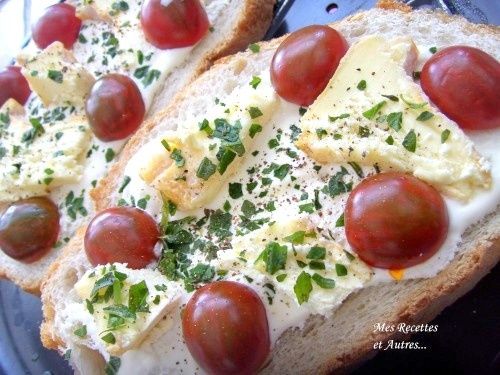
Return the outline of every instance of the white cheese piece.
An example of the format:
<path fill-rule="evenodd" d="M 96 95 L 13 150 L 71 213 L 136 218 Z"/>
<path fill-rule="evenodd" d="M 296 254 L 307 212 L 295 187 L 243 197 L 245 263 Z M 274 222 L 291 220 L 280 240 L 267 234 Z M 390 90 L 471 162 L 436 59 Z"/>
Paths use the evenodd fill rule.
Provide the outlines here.
<path fill-rule="evenodd" d="M 244 155 L 249 152 L 254 139 L 249 134 L 252 124 L 266 124 L 278 105 L 278 99 L 269 81 L 262 81 L 257 88 L 247 87 L 240 88 L 232 94 L 232 98 L 238 98 L 232 103 L 227 103 L 225 107 L 217 106 L 218 113 L 212 114 L 208 123 L 212 131 L 220 136 L 209 135 L 206 131 L 200 129 L 199 124 L 205 119 L 195 119 L 179 125 L 178 129 L 167 133 L 157 139 L 152 141 L 150 145 L 153 151 L 149 155 L 140 171 L 140 176 L 149 184 L 161 192 L 163 196 L 174 202 L 179 208 L 187 210 L 201 207 L 212 199 L 224 183 L 238 168 Z M 226 120 L 233 132 L 239 127 L 233 143 L 241 142 L 245 150 L 229 146 L 230 152 L 237 154 L 231 162 L 227 165 L 227 169 L 221 173 L 218 154 L 222 148 L 220 135 L 224 133 L 223 137 L 227 136 L 227 130 L 221 130 L 214 124 L 221 119 Z M 210 164 L 211 172 L 206 174 L 205 178 L 199 177 L 198 171 L 203 162 Z M 182 159 L 175 161 L 176 153 L 181 155 Z M 170 150 L 166 150 L 165 141 Z"/>
<path fill-rule="evenodd" d="M 266 282 L 274 286 L 276 293 L 284 294 L 299 305 L 296 293 L 294 289 L 298 278 L 304 271 L 311 277 L 310 281 L 312 288 L 307 301 L 302 303 L 313 313 L 329 314 L 352 292 L 362 287 L 371 277 L 371 269 L 357 258 L 345 252 L 342 246 L 332 240 L 322 236 L 317 232 L 308 219 L 279 219 L 271 225 L 267 225 L 246 235 L 234 237 L 232 241 L 232 248 L 218 253 L 220 268 L 228 270 L 238 270 L 249 276 L 259 280 L 263 274 L 267 278 Z M 278 271 L 272 275 L 266 271 L 266 263 L 259 257 L 266 247 L 271 241 L 287 248 L 287 257 L 284 269 Z M 314 280 L 319 276 L 334 282 L 333 288 L 323 288 Z M 284 238 L 302 231 L 303 236 L 301 242 L 293 244 Z M 314 251 L 324 251 L 324 255 L 313 255 Z M 324 269 L 320 269 L 321 264 L 324 264 Z M 345 271 L 345 275 L 339 276 Z"/>
<path fill-rule="evenodd" d="M 75 59 L 73 52 L 65 49 L 62 43 L 58 42 L 54 42 L 41 52 L 33 56 L 22 54 L 18 56 L 17 61 L 23 67 L 22 72 L 29 84 L 31 88 L 40 98 L 45 105 L 53 104 L 60 105 L 64 105 L 71 104 L 77 106 L 83 105 L 88 94 L 95 80 L 93 76 Z"/>
<path fill-rule="evenodd" d="M 129 9 L 129 5 L 127 1 L 105 0 L 94 0 L 90 2 L 83 0 L 70 0 L 69 3 L 76 7 L 76 15 L 83 20 L 98 20 L 108 22 L 112 22 L 114 16 L 116 16 L 122 12 L 127 12 Z"/>
<path fill-rule="evenodd" d="M 28 119 L 17 111 L 18 115 L 13 112 L 1 112 L 3 119 L 8 121 L 0 126 L 0 144 L 5 153 L 0 159 L 0 201 L 12 201 L 33 196 L 43 195 L 54 188 L 66 184 L 78 182 L 81 177 L 86 153 L 90 145 L 91 133 L 84 116 L 71 115 L 63 121 L 58 121 L 51 125 L 40 123 L 39 119 L 32 118 Z"/>
<path fill-rule="evenodd" d="M 445 117 L 437 108 L 431 107 L 420 87 L 406 72 L 412 71 L 417 59 L 417 49 L 409 37 L 389 40 L 376 36 L 368 36 L 350 48 L 325 90 L 311 106 L 300 122 L 302 133 L 296 143 L 299 148 L 320 163 L 342 162 L 351 161 L 368 166 L 376 164 L 383 169 L 408 172 L 432 184 L 444 193 L 462 200 L 469 200 L 477 190 L 490 188 L 491 178 L 488 164 L 475 150 L 473 144 L 458 127 L 455 123 Z M 365 112 L 380 103 L 381 107 L 370 115 Z M 418 109 L 404 101 L 421 104 Z M 425 119 L 424 111 L 431 113 L 432 117 Z M 364 79 L 366 87 L 357 87 Z"/>
<path fill-rule="evenodd" d="M 94 341 L 93 347 L 99 347 L 104 345 L 106 352 L 112 355 L 119 355 L 141 344 L 153 327 L 172 310 L 178 305 L 181 294 L 180 288 L 178 284 L 166 281 L 165 277 L 155 270 L 147 269 L 136 270 L 130 269 L 122 264 L 113 264 L 114 269 L 127 277 L 122 281 L 122 285 L 117 302 L 114 294 L 107 302 L 101 301 L 92 303 L 92 313 L 88 310 L 86 301 L 92 300 L 92 292 L 97 282 L 107 274 L 114 273 L 110 265 L 97 267 L 87 271 L 83 277 L 76 283 L 74 289 L 82 301 L 80 307 L 86 315 L 91 314 L 90 326 L 88 319 L 81 319 L 86 323 L 87 336 L 80 339 L 84 341 Z M 106 308 L 119 305 L 129 308 L 130 289 L 132 285 L 136 285 L 144 281 L 147 288 L 145 299 L 148 312 L 135 312 L 135 318 L 125 318 L 124 324 L 113 330 L 108 326 L 110 313 L 105 310 Z M 106 342 L 101 339 L 109 332 L 113 335 L 115 342 Z M 101 296 L 105 293 L 106 287 L 99 292 Z M 74 327 L 78 327 L 78 322 L 74 322 Z"/>

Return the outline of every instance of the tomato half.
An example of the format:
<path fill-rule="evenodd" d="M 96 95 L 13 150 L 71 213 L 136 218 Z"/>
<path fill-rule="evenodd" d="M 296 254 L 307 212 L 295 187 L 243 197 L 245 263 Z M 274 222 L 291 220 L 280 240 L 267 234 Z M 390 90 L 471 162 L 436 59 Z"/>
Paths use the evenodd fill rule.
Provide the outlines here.
<path fill-rule="evenodd" d="M 420 76 L 420 80 L 422 88 L 436 106 L 448 117 L 456 122 L 462 129 L 479 130 L 496 128 L 500 127 L 500 64 L 495 58 L 476 48 L 465 46 L 453 46 L 441 50 L 432 56 L 424 65 Z"/>
<path fill-rule="evenodd" d="M 182 316 L 182 325 L 184 338 L 190 352 L 198 364 L 207 372 L 211 374 L 255 374 L 264 363 L 270 352 L 269 328 L 265 308 L 259 296 L 249 287 L 233 281 L 219 281 L 206 285 L 195 292 L 187 304 Z"/>
<path fill-rule="evenodd" d="M 350 193 L 345 210 L 345 231 L 348 242 L 361 259 L 372 266 L 391 269 L 397 269 L 406 268 L 424 262 L 437 252 L 446 238 L 448 230 L 448 215 L 446 205 L 441 195 L 436 189 L 424 182 L 412 176 L 401 173 L 383 173 L 366 178 Z"/>
<path fill-rule="evenodd" d="M 338 66 L 341 59 L 348 50 L 348 45 L 343 36 L 335 30 L 327 26 L 313 25 L 294 32 L 287 37 L 279 46 L 273 57 L 270 70 L 272 83 L 276 91 L 281 97 L 290 102 L 303 106 L 307 106 L 313 103 L 314 101 L 325 88 Z"/>
<path fill-rule="evenodd" d="M 12 258 L 27 263 L 31 263 L 41 258 L 52 249 L 56 242 L 59 234 L 60 228 L 59 220 L 60 216 L 57 206 L 47 197 L 36 197 L 17 201 L 9 206 L 0 218 L 0 248 L 6 254 Z"/>
<path fill-rule="evenodd" d="M 135 132 L 141 124 L 144 118 L 145 112 L 145 105 L 141 94 L 137 86 L 133 80 L 125 75 L 117 74 L 108 74 L 95 82 L 85 105 L 86 112 L 89 122 L 94 133 L 100 140 L 107 142 L 126 138 Z"/>
<path fill-rule="evenodd" d="M 27 81 L 21 72 L 21 68 L 17 66 L 9 66 L 0 72 L 0 108 L 8 99 L 12 98 L 22 105 L 24 105 L 28 99 L 31 93 L 31 91 Z"/>
<path fill-rule="evenodd" d="M 32 29 L 32 36 L 37 46 L 42 50 L 52 43 L 56 41 L 63 43 L 66 49 L 71 49 L 78 37 L 82 21 L 76 16 L 75 7 L 65 3 L 60 3 L 48 7 L 45 12 L 35 24 Z"/>
<path fill-rule="evenodd" d="M 90 262 L 93 266 L 102 265 L 110 263 L 127 263 L 129 268 L 136 269 L 142 269 L 156 259 L 154 252 L 154 248 L 159 239 L 160 233 L 157 225 L 153 218 L 146 212 L 134 207 L 114 207 L 105 210 L 97 214 L 89 224 L 86 231 L 84 239 L 84 245 L 87 256 Z"/>
<path fill-rule="evenodd" d="M 209 27 L 209 22 L 208 17 L 204 9 L 199 0 L 173 0 L 166 6 L 162 4 L 162 0 L 146 0 L 142 7 L 140 19 L 143 31 L 147 40 L 156 47 L 162 49 L 177 48 L 191 46 L 197 43 L 206 33 Z"/>

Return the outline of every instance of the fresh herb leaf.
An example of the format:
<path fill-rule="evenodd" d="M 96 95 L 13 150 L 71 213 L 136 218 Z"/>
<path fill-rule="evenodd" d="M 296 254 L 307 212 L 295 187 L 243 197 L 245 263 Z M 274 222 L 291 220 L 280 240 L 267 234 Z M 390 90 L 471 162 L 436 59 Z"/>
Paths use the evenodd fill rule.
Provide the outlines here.
<path fill-rule="evenodd" d="M 343 119 L 350 117 L 350 114 L 346 113 L 335 116 L 328 116 L 330 122 L 335 122 L 336 120 Z"/>
<path fill-rule="evenodd" d="M 292 234 L 288 236 L 283 238 L 283 240 L 287 242 L 291 242 L 294 245 L 303 244 L 304 242 L 306 232 L 304 231 L 297 231 Z"/>
<path fill-rule="evenodd" d="M 309 251 L 306 257 L 308 258 L 306 259 L 324 260 L 326 256 L 326 248 L 324 247 L 317 246 L 313 246 Z"/>
<path fill-rule="evenodd" d="M 105 159 L 108 163 L 112 161 L 114 159 L 115 155 L 115 153 L 113 149 L 112 148 L 108 148 L 106 151 L 105 155 Z"/>
<path fill-rule="evenodd" d="M 171 152 L 170 157 L 174 161 L 177 167 L 183 167 L 185 164 L 185 160 L 180 149 L 175 149 Z"/>
<path fill-rule="evenodd" d="M 376 104 L 372 107 L 364 112 L 363 111 L 363 116 L 366 118 L 370 120 L 374 119 L 381 109 L 386 103 L 386 101 L 385 100 Z"/>
<path fill-rule="evenodd" d="M 251 107 L 253 106 L 249 107 L 248 111 L 250 115 L 251 119 L 254 119 L 263 115 L 262 111 L 257 107 Z"/>
<path fill-rule="evenodd" d="M 263 251 L 256 260 L 255 263 L 261 260 L 266 264 L 266 271 L 272 275 L 273 275 L 278 271 L 284 269 L 286 264 L 288 249 L 285 245 L 281 246 L 275 242 L 268 243 Z"/>
<path fill-rule="evenodd" d="M 209 122 L 207 119 L 204 119 L 200 124 L 199 122 L 199 127 L 200 131 L 204 131 L 208 136 L 211 136 L 213 134 L 214 130 L 210 127 Z"/>
<path fill-rule="evenodd" d="M 402 126 L 402 122 L 403 114 L 402 112 L 393 112 L 387 115 L 387 122 L 390 127 L 396 131 L 400 130 Z"/>
<path fill-rule="evenodd" d="M 441 143 L 445 143 L 448 139 L 450 135 L 450 130 L 446 129 L 442 131 L 441 136 Z"/>
<path fill-rule="evenodd" d="M 344 265 L 340 264 L 336 263 L 338 264 L 335 264 L 335 268 L 337 275 L 337 276 L 341 277 L 342 276 L 346 276 L 348 272 L 346 267 Z"/>
<path fill-rule="evenodd" d="M 316 131 L 317 136 L 320 140 L 328 134 L 326 130 L 322 128 L 317 128 Z"/>
<path fill-rule="evenodd" d="M 256 207 L 253 203 L 248 200 L 244 200 L 241 209 L 242 212 L 246 217 L 250 218 L 254 215 L 255 215 L 257 211 Z"/>
<path fill-rule="evenodd" d="M 260 50 L 260 46 L 258 44 L 254 43 L 253 43 L 251 44 L 250 44 L 248 48 L 254 53 L 258 53 Z"/>
<path fill-rule="evenodd" d="M 249 134 L 252 139 L 254 138 L 257 133 L 261 132 L 263 128 L 262 127 L 260 124 L 251 124 L 250 128 L 249 129 Z"/>
<path fill-rule="evenodd" d="M 362 168 L 355 162 L 348 162 L 348 163 L 353 169 L 358 176 L 358 177 L 363 178 L 364 178 L 364 174 Z"/>
<path fill-rule="evenodd" d="M 87 329 L 86 325 L 82 325 L 74 331 L 74 334 L 79 337 L 82 338 L 86 336 L 87 334 Z"/>
<path fill-rule="evenodd" d="M 196 175 L 197 177 L 202 179 L 206 181 L 207 180 L 214 174 L 216 170 L 216 166 L 211 160 L 206 157 L 201 161 L 201 162 L 197 170 Z"/>
<path fill-rule="evenodd" d="M 104 370 L 106 375 L 116 375 L 118 372 L 121 365 L 121 361 L 120 357 L 110 356 L 109 362 L 107 362 Z"/>
<path fill-rule="evenodd" d="M 294 291 L 299 305 L 301 305 L 309 300 L 309 297 L 312 290 L 312 284 L 310 275 L 303 270 L 298 277 L 294 286 Z"/>
<path fill-rule="evenodd" d="M 107 334 L 101 337 L 101 339 L 105 342 L 109 344 L 114 344 L 116 343 L 116 339 L 113 333 L 112 332 L 108 332 Z"/>
<path fill-rule="evenodd" d="M 425 102 L 421 103 L 417 103 L 411 102 L 405 99 L 403 95 L 400 95 L 401 100 L 410 108 L 413 109 L 419 109 L 427 105 L 427 103 Z"/>
<path fill-rule="evenodd" d="M 331 177 L 327 186 L 327 192 L 332 198 L 341 194 L 349 192 L 352 190 L 352 182 L 348 183 L 344 182 L 344 177 L 349 174 L 345 167 L 341 167 L 341 170 Z"/>
<path fill-rule="evenodd" d="M 357 88 L 357 89 L 362 91 L 366 89 L 367 85 L 365 80 L 362 80 L 358 83 Z"/>
<path fill-rule="evenodd" d="M 261 82 L 261 78 L 257 76 L 253 76 L 251 82 L 250 81 L 250 86 L 252 86 L 255 90 L 257 87 Z"/>
<path fill-rule="evenodd" d="M 131 179 L 129 176 L 125 176 L 123 180 L 122 184 L 119 189 L 118 191 L 119 193 L 123 193 L 124 190 L 127 186 L 130 183 Z"/>
<path fill-rule="evenodd" d="M 402 143 L 402 144 L 405 148 L 406 149 L 411 152 L 415 152 L 417 143 L 417 139 L 416 134 L 412 128 L 405 137 Z"/>
<path fill-rule="evenodd" d="M 385 142 L 390 145 L 393 145 L 394 144 L 394 140 L 392 136 L 390 135 L 386 138 Z"/>
<path fill-rule="evenodd" d="M 305 212 L 308 213 L 312 213 L 316 210 L 315 209 L 314 203 L 307 203 L 305 204 L 299 205 L 299 213 Z"/>
<path fill-rule="evenodd" d="M 61 83 L 63 82 L 63 75 L 61 71 L 53 70 L 48 70 L 48 78 L 55 82 L 60 84 Z"/>
<path fill-rule="evenodd" d="M 312 277 L 312 278 L 318 286 L 324 289 L 331 289 L 335 287 L 335 280 L 323 277 L 320 275 L 316 273 L 314 273 Z"/>
<path fill-rule="evenodd" d="M 229 183 L 229 194 L 232 199 L 237 199 L 243 196 L 242 188 L 242 184 L 240 183 Z"/>
<path fill-rule="evenodd" d="M 397 102 L 399 101 L 399 98 L 397 96 L 393 95 L 381 95 L 384 97 L 392 101 Z"/>
<path fill-rule="evenodd" d="M 433 117 L 434 115 L 434 114 L 428 111 L 424 111 L 415 119 L 418 121 L 426 121 Z"/>
<path fill-rule="evenodd" d="M 430 53 L 435 54 L 437 51 L 437 47 L 434 46 L 429 48 L 429 52 L 432 52 Z"/>
<path fill-rule="evenodd" d="M 338 218 L 336 221 L 335 226 L 336 227 L 343 227 L 345 223 L 344 222 L 344 213 L 342 213 Z"/>
<path fill-rule="evenodd" d="M 283 180 L 287 175 L 289 172 L 291 168 L 291 165 L 289 164 L 283 164 L 279 166 L 273 171 L 274 178 L 275 177 L 279 179 L 279 180 Z"/>
<path fill-rule="evenodd" d="M 133 312 L 148 312 L 148 307 L 145 299 L 149 296 L 149 291 L 145 281 L 144 280 L 136 284 L 130 286 L 129 293 L 129 309 Z"/>

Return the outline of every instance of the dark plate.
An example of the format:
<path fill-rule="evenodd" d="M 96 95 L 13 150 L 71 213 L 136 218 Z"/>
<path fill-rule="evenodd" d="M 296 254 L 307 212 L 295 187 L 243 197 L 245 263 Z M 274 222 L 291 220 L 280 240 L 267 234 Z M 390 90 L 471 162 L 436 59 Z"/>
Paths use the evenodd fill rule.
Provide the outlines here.
<path fill-rule="evenodd" d="M 416 335 L 413 340 L 418 341 L 428 348 L 424 351 L 404 350 L 383 351 L 356 371 L 357 375 L 402 373 L 407 374 L 437 373 L 446 374 L 500 374 L 500 302 L 498 291 L 500 283 L 500 266 L 496 266 L 494 270 L 487 276 L 470 292 L 454 304 L 443 311 L 431 324 L 439 324 L 438 333 Z M 7 281 L 0 281 L 0 373 L 8 375 L 29 374 L 37 375 L 46 374 L 62 375 L 73 373 L 66 362 L 56 353 L 42 348 L 39 337 L 39 327 L 42 317 L 39 299 L 23 292 Z M 370 9 L 377 0 L 339 0 L 335 1 L 315 0 L 280 0 L 275 11 L 275 19 L 266 38 L 277 36 L 310 24 L 332 22 L 361 9 Z M 474 22 L 488 22 L 496 25 L 500 24 L 500 1 L 482 0 L 468 1 L 429 0 L 425 1 L 410 1 L 415 7 L 426 6 L 440 7 L 452 13 L 461 13 Z"/>

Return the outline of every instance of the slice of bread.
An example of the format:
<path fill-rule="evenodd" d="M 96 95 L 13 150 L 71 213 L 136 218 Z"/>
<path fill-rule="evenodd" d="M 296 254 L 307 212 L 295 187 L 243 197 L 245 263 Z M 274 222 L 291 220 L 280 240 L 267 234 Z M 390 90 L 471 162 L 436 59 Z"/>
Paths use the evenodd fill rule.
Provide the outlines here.
<path fill-rule="evenodd" d="M 218 2 L 222 4 L 223 8 L 212 24 L 213 31 L 208 33 L 192 51 L 184 64 L 176 68 L 168 75 L 153 102 L 148 114 L 149 118 L 166 106 L 177 92 L 207 69 L 218 58 L 246 48 L 249 44 L 262 38 L 270 24 L 275 0 L 231 0 L 223 2 L 216 0 L 206 0 L 205 5 Z M 48 267 L 61 253 L 61 249 L 59 248 L 51 251 L 40 260 L 30 264 L 19 262 L 9 257 L 0 251 L 0 277 L 10 279 L 26 291 L 36 294 L 40 293 L 40 283 Z M 0 204 L 0 213 L 8 206 Z"/>
<path fill-rule="evenodd" d="M 396 337 L 396 333 L 374 333 L 374 323 L 398 324 L 402 322 L 414 324 L 428 322 L 447 306 L 469 290 L 500 260 L 500 211 L 498 206 L 495 211 L 467 230 L 463 235 L 459 250 L 453 261 L 434 278 L 410 280 L 369 287 L 353 294 L 328 318 L 318 315 L 310 316 L 302 328 L 289 328 L 275 344 L 270 360 L 261 372 L 271 374 L 308 374 L 327 373 L 333 370 L 347 371 L 376 353 L 373 349 L 373 342 Z M 128 161 L 140 147 L 166 130 L 175 128 L 187 118 L 187 114 L 205 113 L 212 104 L 211 98 L 216 96 L 223 102 L 239 82 L 249 82 L 252 77 L 268 67 L 275 50 L 283 38 L 260 44 L 259 54 L 248 51 L 221 60 L 175 97 L 173 103 L 147 123 L 131 140 L 107 177 L 92 194 L 99 210 L 112 204 L 114 194 L 122 180 L 123 171 Z M 407 12 L 407 7 L 400 10 L 375 9 L 354 15 L 332 26 L 341 32 L 351 44 L 364 35 L 379 34 L 388 37 L 411 36 L 417 44 L 440 47 L 455 44 L 464 44 L 479 47 L 497 58 L 500 57 L 500 29 L 496 27 L 470 24 L 460 17 L 451 17 L 438 12 L 426 11 Z M 66 305 L 78 300 L 71 288 L 90 265 L 82 249 L 85 228 L 82 228 L 65 250 L 64 255 L 53 264 L 43 285 L 42 298 L 45 319 L 41 328 L 41 338 L 46 347 L 61 350 L 69 345 L 60 335 L 64 322 L 58 314 Z M 94 363 L 77 345 L 78 353 L 73 363 Z"/>

